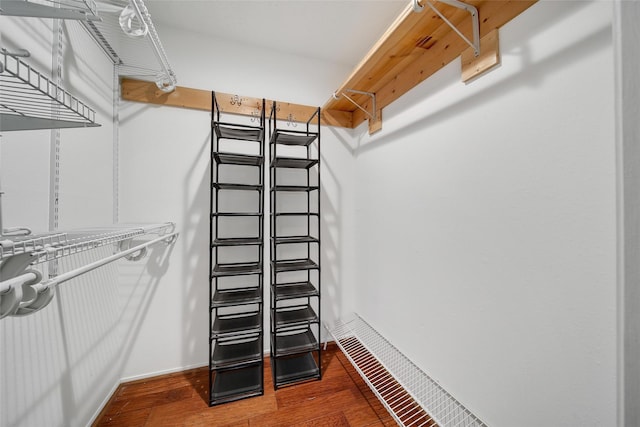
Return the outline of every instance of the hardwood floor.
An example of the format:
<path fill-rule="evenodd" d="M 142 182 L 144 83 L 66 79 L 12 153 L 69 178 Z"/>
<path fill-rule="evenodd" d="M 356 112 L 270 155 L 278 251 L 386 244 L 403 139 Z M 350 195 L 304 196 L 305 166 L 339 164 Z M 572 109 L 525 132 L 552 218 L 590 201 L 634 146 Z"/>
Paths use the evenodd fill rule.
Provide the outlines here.
<path fill-rule="evenodd" d="M 268 357 L 265 361 L 265 392 L 263 396 L 246 399 L 208 408 L 208 379 L 206 367 L 164 376 L 122 384 L 116 391 L 96 421 L 93 426 L 171 426 L 270 427 L 280 426 L 293 427 L 349 427 L 396 426 L 395 422 L 335 345 L 323 352 L 323 377 L 321 381 L 313 381 L 284 388 L 274 391 Z"/>

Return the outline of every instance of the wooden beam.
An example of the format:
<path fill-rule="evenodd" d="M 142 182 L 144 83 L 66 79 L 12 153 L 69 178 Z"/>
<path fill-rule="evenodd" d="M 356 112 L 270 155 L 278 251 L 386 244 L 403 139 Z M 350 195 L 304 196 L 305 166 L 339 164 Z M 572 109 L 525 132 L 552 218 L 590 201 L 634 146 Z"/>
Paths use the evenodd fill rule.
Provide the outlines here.
<path fill-rule="evenodd" d="M 121 93 L 122 99 L 131 101 L 193 109 L 211 111 L 211 92 L 197 89 L 193 89 L 179 86 L 171 93 L 166 93 L 162 91 L 152 82 L 123 78 L 121 81 Z"/>
<path fill-rule="evenodd" d="M 215 93 L 218 106 L 221 112 L 249 116 L 260 116 L 262 107 L 263 99 L 261 98 L 249 97 L 232 94 L 224 93 L 216 91 Z M 208 110 L 211 111 L 211 105 Z M 267 115 L 269 110 L 267 109 Z"/>
<path fill-rule="evenodd" d="M 480 55 L 476 57 L 472 48 L 470 47 L 463 51 L 461 59 L 461 67 L 462 81 L 466 83 L 478 76 L 486 72 L 500 63 L 499 44 L 499 29 L 495 29 L 480 39 Z"/>
<path fill-rule="evenodd" d="M 194 109 L 198 110 L 211 111 L 211 91 L 178 86 L 172 93 L 166 93 L 158 89 L 156 85 L 152 82 L 123 78 L 121 82 L 121 95 L 124 100 L 160 105 Z M 259 115 L 262 107 L 262 98 L 249 97 L 226 93 L 216 92 L 216 98 L 221 112 L 249 116 Z M 305 123 L 316 112 L 318 107 L 277 101 L 277 120 Z M 340 111 L 326 111 L 321 113 L 321 125 L 351 127 L 352 121 L 352 113 Z M 266 116 L 269 116 L 273 104 L 273 100 L 265 100 Z"/>
<path fill-rule="evenodd" d="M 318 107 L 314 107 L 303 105 L 282 102 L 276 101 L 276 117 L 278 121 L 285 121 L 305 123 L 310 119 L 317 110 Z M 267 109 L 266 114 L 268 118 L 271 113 L 273 102 L 271 101 L 267 101 Z"/>
<path fill-rule="evenodd" d="M 329 126 L 343 127 L 348 128 L 353 128 L 353 113 L 349 111 L 331 110 L 326 110 L 322 109 L 321 112 L 321 118 L 322 124 Z"/>

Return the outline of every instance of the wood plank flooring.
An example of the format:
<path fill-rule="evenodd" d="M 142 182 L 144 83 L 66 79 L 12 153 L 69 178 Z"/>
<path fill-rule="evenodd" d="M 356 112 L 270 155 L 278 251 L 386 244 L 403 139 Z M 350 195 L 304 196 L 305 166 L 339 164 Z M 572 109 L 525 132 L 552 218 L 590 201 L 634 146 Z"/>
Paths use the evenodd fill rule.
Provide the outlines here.
<path fill-rule="evenodd" d="M 274 392 L 268 357 L 265 361 L 265 392 L 263 396 L 246 399 L 208 408 L 208 376 L 206 367 L 144 380 L 121 384 L 94 424 L 95 427 L 110 426 L 208 426 L 231 427 L 365 427 L 396 426 L 395 422 L 335 345 L 331 345 L 323 353 L 323 377 L 321 381 L 313 381 L 279 389 Z"/>

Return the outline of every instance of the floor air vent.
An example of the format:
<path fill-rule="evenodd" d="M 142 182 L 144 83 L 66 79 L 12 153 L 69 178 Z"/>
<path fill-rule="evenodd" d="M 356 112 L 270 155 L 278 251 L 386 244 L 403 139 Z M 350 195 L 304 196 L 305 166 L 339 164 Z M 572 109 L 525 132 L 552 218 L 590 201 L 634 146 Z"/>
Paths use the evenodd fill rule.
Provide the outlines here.
<path fill-rule="evenodd" d="M 407 427 L 447 427 L 451 426 L 462 427 L 486 427 L 486 424 L 473 414 L 445 390 L 434 380 L 422 371 L 356 313 L 352 319 L 337 324 L 330 332 L 339 347 L 354 367 L 399 425 Z"/>

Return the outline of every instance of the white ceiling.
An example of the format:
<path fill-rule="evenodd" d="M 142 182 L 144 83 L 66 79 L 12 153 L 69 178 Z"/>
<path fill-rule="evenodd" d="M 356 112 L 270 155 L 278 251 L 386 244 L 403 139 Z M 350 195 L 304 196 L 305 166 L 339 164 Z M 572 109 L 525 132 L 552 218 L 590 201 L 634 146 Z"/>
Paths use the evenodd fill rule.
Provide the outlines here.
<path fill-rule="evenodd" d="M 188 31 L 195 31 L 216 37 L 259 46 L 354 67 L 364 56 L 406 6 L 410 0 L 219 0 L 147 0 L 146 4 L 154 22 L 159 27 L 167 25 Z M 159 30 L 160 40 L 163 34 Z"/>

